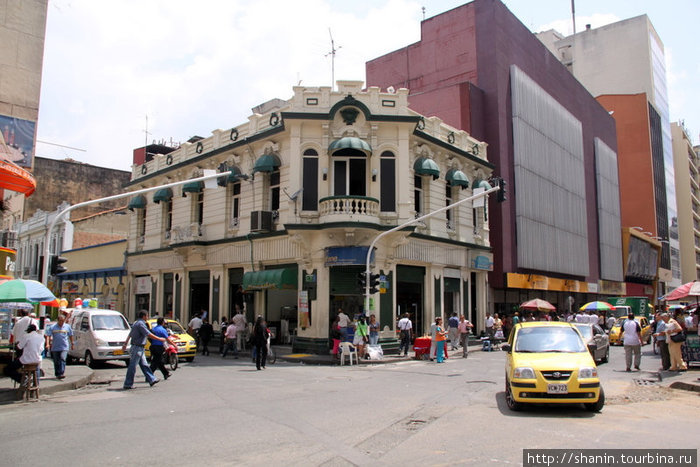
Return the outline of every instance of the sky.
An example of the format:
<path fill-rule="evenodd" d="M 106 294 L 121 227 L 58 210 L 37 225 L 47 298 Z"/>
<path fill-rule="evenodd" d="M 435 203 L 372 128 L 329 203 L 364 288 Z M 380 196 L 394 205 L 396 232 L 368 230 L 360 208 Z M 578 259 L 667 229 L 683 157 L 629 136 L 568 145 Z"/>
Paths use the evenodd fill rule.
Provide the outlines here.
<path fill-rule="evenodd" d="M 331 35 L 335 46 L 334 74 L 336 80 L 365 80 L 365 62 L 420 40 L 420 21 L 467 3 L 463 0 L 308 0 L 293 2 L 286 0 L 138 0 L 103 1 L 83 0 L 49 0 L 37 138 L 36 156 L 58 159 L 68 158 L 98 166 L 131 171 L 133 149 L 154 141 L 183 142 L 195 135 L 208 137 L 213 130 L 230 128 L 246 122 L 253 106 L 274 98 L 290 99 L 294 85 L 329 86 L 332 81 Z M 700 133 L 700 58 L 693 38 L 700 11 L 699 0 L 578 0 L 575 5 L 578 33 L 589 23 L 593 28 L 647 13 L 665 47 L 671 122 L 683 120 L 695 145 Z M 566 35 L 572 34 L 571 0 L 503 0 L 507 7 L 534 33 L 553 28 Z"/>

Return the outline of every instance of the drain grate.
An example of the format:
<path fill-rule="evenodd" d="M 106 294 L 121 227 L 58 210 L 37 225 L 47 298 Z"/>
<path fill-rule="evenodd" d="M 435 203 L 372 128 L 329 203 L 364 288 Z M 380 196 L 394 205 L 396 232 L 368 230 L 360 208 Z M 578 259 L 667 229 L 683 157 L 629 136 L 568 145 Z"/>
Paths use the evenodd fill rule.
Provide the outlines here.
<path fill-rule="evenodd" d="M 657 386 L 658 381 L 657 380 L 639 379 L 633 379 L 634 383 L 638 386 Z"/>

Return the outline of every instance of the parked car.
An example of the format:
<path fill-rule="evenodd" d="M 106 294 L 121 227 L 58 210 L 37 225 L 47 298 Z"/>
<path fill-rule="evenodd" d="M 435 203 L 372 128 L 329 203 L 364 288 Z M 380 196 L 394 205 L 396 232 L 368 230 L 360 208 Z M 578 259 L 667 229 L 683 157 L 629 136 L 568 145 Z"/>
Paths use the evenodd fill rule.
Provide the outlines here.
<path fill-rule="evenodd" d="M 507 405 L 512 410 L 519 410 L 527 403 L 583 403 L 587 410 L 598 412 L 603 408 L 605 400 L 604 391 L 600 384 L 596 365 L 581 336 L 572 323 L 562 322 L 523 322 L 515 325 L 506 344 L 502 345 L 502 349 L 507 351 L 505 387 Z"/>
<path fill-rule="evenodd" d="M 596 324 L 578 323 L 574 323 L 574 325 L 581 334 L 587 347 L 591 352 L 593 357 L 596 362 L 607 363 L 609 360 L 610 348 L 609 337 L 601 327 Z"/>
<path fill-rule="evenodd" d="M 178 358 L 190 362 L 194 360 L 197 351 L 196 340 L 186 332 L 186 331 L 178 321 L 166 318 L 164 326 L 174 338 L 178 351 Z M 147 324 L 150 329 L 156 326 L 157 318 L 147 320 Z M 147 341 L 145 348 L 145 353 L 147 358 L 150 358 L 150 341 Z"/>
<path fill-rule="evenodd" d="M 129 356 L 129 351 L 122 351 L 122 346 L 130 333 L 130 325 L 124 316 L 117 311 L 111 310 L 87 308 L 89 309 L 76 308 L 72 312 L 69 322 L 73 330 L 74 338 L 74 346 L 68 353 L 68 359 L 73 360 L 84 359 L 86 365 L 93 368 L 108 360 L 122 360 L 128 364 Z"/>
<path fill-rule="evenodd" d="M 609 340 L 611 345 L 623 345 L 621 328 L 622 324 L 627 318 L 626 316 L 618 318 L 609 332 Z M 635 316 L 634 318 L 641 328 L 641 335 L 642 345 L 651 343 L 652 331 L 647 318 L 643 316 Z"/>

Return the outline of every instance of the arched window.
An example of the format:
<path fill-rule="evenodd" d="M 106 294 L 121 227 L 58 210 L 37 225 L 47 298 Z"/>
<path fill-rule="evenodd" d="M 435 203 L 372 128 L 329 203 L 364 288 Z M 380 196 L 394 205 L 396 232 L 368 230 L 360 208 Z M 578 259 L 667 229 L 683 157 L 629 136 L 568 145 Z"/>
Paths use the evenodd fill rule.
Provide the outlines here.
<path fill-rule="evenodd" d="M 302 184 L 303 188 L 302 197 L 302 211 L 318 211 L 318 153 L 312 149 L 306 149 L 303 154 L 303 180 Z"/>
<path fill-rule="evenodd" d="M 395 158 L 393 153 L 389 151 L 385 151 L 381 154 L 380 163 L 380 212 L 396 212 L 396 191 Z"/>

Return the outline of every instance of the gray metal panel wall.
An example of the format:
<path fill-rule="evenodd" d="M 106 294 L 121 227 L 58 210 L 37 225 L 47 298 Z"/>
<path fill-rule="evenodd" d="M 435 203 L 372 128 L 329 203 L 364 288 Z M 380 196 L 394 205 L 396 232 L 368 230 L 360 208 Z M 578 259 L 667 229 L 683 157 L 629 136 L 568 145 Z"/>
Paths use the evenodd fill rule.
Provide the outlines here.
<path fill-rule="evenodd" d="M 623 281 L 620 209 L 620 201 L 617 154 L 599 138 L 594 138 L 594 145 L 596 165 L 597 199 L 600 261 L 600 279 L 615 281 Z"/>
<path fill-rule="evenodd" d="M 516 66 L 512 65 L 510 69 L 511 79 L 515 190 L 517 194 L 516 207 L 516 222 L 518 249 L 518 267 L 581 276 L 589 276 L 586 208 L 584 174 L 582 124 L 575 117 Z"/>

